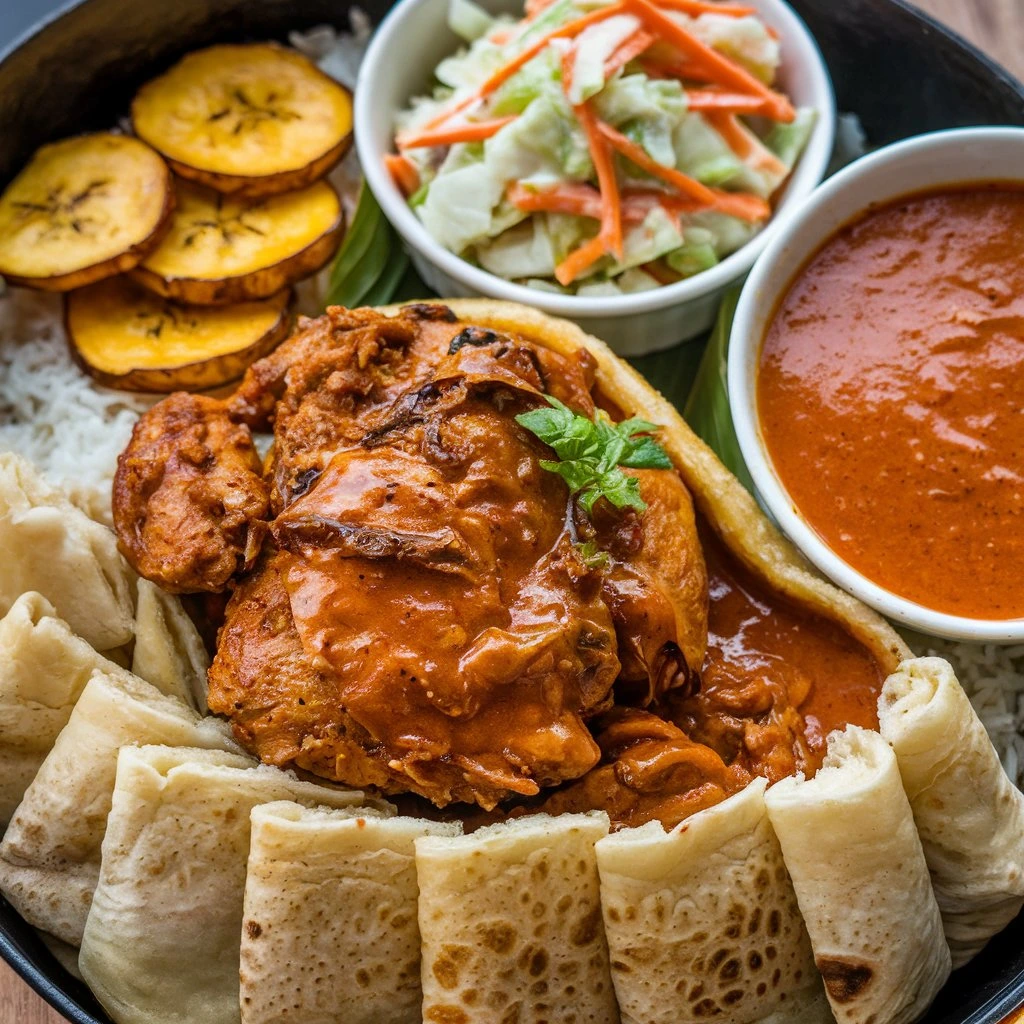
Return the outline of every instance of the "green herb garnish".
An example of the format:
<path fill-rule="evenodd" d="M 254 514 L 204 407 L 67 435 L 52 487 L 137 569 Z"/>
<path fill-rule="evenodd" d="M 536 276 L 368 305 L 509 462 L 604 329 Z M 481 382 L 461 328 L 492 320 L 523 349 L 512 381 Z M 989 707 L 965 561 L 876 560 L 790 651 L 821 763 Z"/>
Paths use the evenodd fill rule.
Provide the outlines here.
<path fill-rule="evenodd" d="M 599 548 L 595 541 L 591 540 L 575 545 L 583 563 L 590 569 L 606 569 L 610 562 L 610 557 L 609 553 Z"/>
<path fill-rule="evenodd" d="M 616 424 L 600 409 L 593 420 L 574 412 L 556 399 L 548 396 L 549 408 L 540 408 L 518 415 L 515 420 L 554 450 L 560 461 L 542 460 L 540 466 L 562 477 L 589 515 L 598 499 L 605 498 L 618 509 L 631 508 L 642 513 L 648 507 L 640 496 L 638 480 L 623 473 L 619 467 L 669 469 L 673 466 L 665 451 L 652 436 L 659 427 L 636 417 Z"/>

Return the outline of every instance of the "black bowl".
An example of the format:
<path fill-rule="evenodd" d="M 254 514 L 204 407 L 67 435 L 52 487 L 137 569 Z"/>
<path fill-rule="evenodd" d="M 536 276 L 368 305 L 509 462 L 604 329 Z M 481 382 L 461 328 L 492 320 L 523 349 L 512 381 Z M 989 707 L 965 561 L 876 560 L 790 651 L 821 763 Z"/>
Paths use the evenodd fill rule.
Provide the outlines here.
<path fill-rule="evenodd" d="M 331 22 L 345 28 L 346 0 L 180 0 L 168 5 L 135 0 L 78 0 L 0 54 L 0 188 L 7 183 L 40 144 L 72 134 L 108 127 L 126 112 L 127 101 L 137 87 L 189 50 L 221 40 L 286 38 L 288 31 Z M 925 131 L 981 124 L 1024 125 L 1024 86 L 958 37 L 900 0 L 790 0 L 818 39 L 833 74 L 840 110 L 857 112 L 872 144 L 882 144 Z M 956 972 L 925 1019 L 925 1024 L 995 1024 L 1024 1001 L 1024 915 L 966 968 Z M 87 988 L 68 974 L 13 909 L 0 898 L 0 955 L 46 1000 L 75 1024 L 107 1024 L 107 1019 Z M 360 6 L 377 21 L 391 5 L 389 0 L 361 0 Z"/>

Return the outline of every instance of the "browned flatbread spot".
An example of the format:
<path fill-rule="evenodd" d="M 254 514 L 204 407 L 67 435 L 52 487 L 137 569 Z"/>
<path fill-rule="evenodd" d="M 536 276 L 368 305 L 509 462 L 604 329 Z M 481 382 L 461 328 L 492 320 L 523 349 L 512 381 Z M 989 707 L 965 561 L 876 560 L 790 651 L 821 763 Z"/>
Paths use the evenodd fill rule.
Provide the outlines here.
<path fill-rule="evenodd" d="M 842 1003 L 850 1002 L 861 996 L 873 979 L 874 971 L 870 965 L 839 957 L 818 957 L 815 962 L 823 978 L 830 997 L 837 1002 Z"/>

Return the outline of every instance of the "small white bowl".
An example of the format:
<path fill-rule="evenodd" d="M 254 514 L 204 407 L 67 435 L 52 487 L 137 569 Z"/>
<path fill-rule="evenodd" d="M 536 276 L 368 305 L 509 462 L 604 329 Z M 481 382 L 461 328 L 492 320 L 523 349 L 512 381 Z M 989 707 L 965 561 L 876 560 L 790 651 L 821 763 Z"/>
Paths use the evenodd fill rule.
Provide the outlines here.
<path fill-rule="evenodd" d="M 485 296 L 527 304 L 551 314 L 567 317 L 608 342 L 621 355 L 635 355 L 666 348 L 703 332 L 712 326 L 723 293 L 746 274 L 775 231 L 772 226 L 712 269 L 675 284 L 633 295 L 600 297 L 561 296 L 512 283 L 473 266 L 441 246 L 427 232 L 384 168 L 382 157 L 393 150 L 395 117 L 414 96 L 429 92 L 433 72 L 440 61 L 463 45 L 446 25 L 447 0 L 401 0 L 380 25 L 363 62 L 356 89 L 354 122 L 356 143 L 366 180 L 386 215 L 408 245 L 415 268 L 428 286 L 441 295 L 454 297 Z M 779 87 L 799 106 L 815 107 L 819 115 L 812 137 L 782 195 L 775 217 L 801 204 L 823 178 L 832 152 L 835 132 L 835 99 L 828 71 L 815 41 L 794 11 L 781 0 L 752 0 L 767 23 L 780 32 L 784 45 Z M 489 12 L 522 15 L 523 0 L 480 0 Z"/>
<path fill-rule="evenodd" d="M 728 385 L 731 410 L 740 447 L 762 505 L 809 560 L 833 582 L 888 617 L 929 635 L 980 642 L 1013 643 L 1024 641 L 1024 620 L 980 620 L 938 612 L 899 596 L 871 581 L 840 558 L 805 520 L 777 476 L 760 430 L 756 394 L 756 382 L 762 343 L 777 306 L 806 262 L 834 233 L 876 203 L 884 203 L 912 193 L 967 182 L 993 180 L 1024 182 L 1024 129 L 992 127 L 944 131 L 912 138 L 864 157 L 826 182 L 804 206 L 780 219 L 770 245 L 756 263 L 742 293 L 731 332 L 728 365 Z"/>

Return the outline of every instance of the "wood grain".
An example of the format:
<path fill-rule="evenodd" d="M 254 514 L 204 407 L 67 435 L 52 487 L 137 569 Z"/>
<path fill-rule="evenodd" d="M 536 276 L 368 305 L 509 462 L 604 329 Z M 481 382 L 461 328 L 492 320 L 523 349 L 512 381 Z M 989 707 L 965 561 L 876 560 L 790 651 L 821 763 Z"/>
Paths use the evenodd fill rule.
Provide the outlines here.
<path fill-rule="evenodd" d="M 1024 2 L 1020 0 L 919 0 L 916 5 L 948 24 L 1013 71 L 1019 77 L 1024 78 Z M 62 1024 L 64 1019 L 50 1008 L 20 981 L 4 963 L 0 962 L 0 1024 Z"/>

